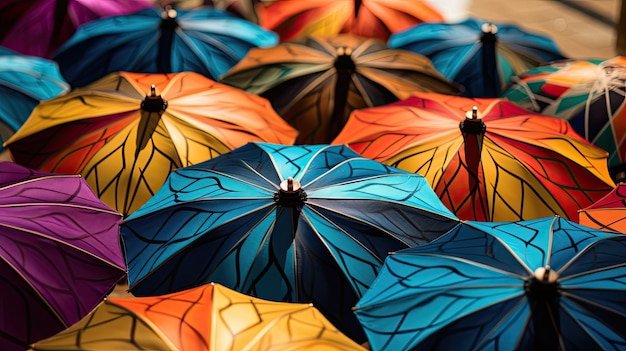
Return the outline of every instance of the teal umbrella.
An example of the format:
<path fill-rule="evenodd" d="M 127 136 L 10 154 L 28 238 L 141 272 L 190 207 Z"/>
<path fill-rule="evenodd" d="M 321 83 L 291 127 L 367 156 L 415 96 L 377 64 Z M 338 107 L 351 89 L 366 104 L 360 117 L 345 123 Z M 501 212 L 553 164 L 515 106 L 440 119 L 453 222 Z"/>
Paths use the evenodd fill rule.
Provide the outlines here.
<path fill-rule="evenodd" d="M 192 71 L 216 80 L 244 57 L 252 47 L 270 47 L 278 44 L 278 35 L 255 24 L 226 11 L 207 7 L 188 9 L 152 8 L 130 14 L 98 19 L 80 27 L 74 35 L 62 46 L 56 52 L 52 59 L 58 62 L 63 75 L 72 86 L 84 86 L 110 73 L 121 71 L 129 71 L 139 73 L 173 73 Z"/>
<path fill-rule="evenodd" d="M 20 128 L 40 101 L 53 98 L 69 91 L 70 87 L 60 73 L 58 66 L 54 61 L 38 57 L 23 55 L 0 47 L 0 153 L 4 150 L 3 143 Z"/>
<path fill-rule="evenodd" d="M 436 68 L 447 78 L 464 86 L 463 97 L 499 97 L 501 93 L 512 77 L 542 63 L 565 58 L 556 45 L 549 37 L 527 31 L 522 27 L 505 23 L 493 23 L 475 18 L 469 18 L 464 21 L 456 23 L 423 23 L 392 35 L 388 43 L 391 48 L 408 50 L 428 57 Z"/>
<path fill-rule="evenodd" d="M 343 145 L 321 145 L 291 146 L 263 143 L 251 143 L 205 162 L 173 171 L 161 189 L 146 203 L 123 222 L 121 231 L 126 251 L 130 292 L 137 296 L 156 295 L 190 288 L 213 281 L 249 295 L 276 301 L 313 303 L 334 325 L 359 343 L 365 341 L 365 337 L 351 309 L 375 277 L 388 252 L 427 243 L 453 227 L 459 221 L 442 203 L 421 175 L 397 169 L 363 157 Z"/>
<path fill-rule="evenodd" d="M 373 350 L 624 350 L 626 344 L 626 236 L 585 227 L 557 216 L 517 222 L 465 222 L 429 244 L 392 253 L 387 258 L 379 275 L 357 304 L 354 311 L 364 328 Z"/>

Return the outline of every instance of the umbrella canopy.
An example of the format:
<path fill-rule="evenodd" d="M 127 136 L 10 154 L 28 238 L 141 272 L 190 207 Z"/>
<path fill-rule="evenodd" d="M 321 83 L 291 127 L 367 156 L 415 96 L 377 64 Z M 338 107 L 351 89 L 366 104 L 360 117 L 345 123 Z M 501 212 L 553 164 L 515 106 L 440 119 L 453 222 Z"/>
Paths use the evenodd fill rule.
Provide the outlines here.
<path fill-rule="evenodd" d="M 66 174 L 82 174 L 99 197 L 106 203 L 126 216 L 139 207 L 162 185 L 171 170 L 203 161 L 252 141 L 261 141 L 289 144 L 294 143 L 296 132 L 271 107 L 266 100 L 255 95 L 216 82 L 197 73 L 187 72 L 175 74 L 147 74 L 120 72 L 111 74 L 88 86 L 73 91 L 63 96 L 40 103 L 23 126 L 6 144 L 16 162 L 31 168 Z"/>
<path fill-rule="evenodd" d="M 99 18 L 128 14 L 154 6 L 154 0 L 119 0 L 113 1 L 91 0 L 3 0 L 0 4 L 0 44 L 21 53 L 40 57 L 51 58 L 55 50 L 72 36 L 79 26 Z"/>
<path fill-rule="evenodd" d="M 537 114 L 522 108 L 504 99 L 454 97 L 430 93 L 414 93 L 410 98 L 388 105 L 355 111 L 333 143 L 346 144 L 366 157 L 409 171 L 424 175 L 445 205 L 461 219 L 485 221 L 510 221 L 536 218 L 556 214 L 576 221 L 578 210 L 593 203 L 612 190 L 614 186 L 606 164 L 607 153 L 584 140 L 572 130 L 566 121 Z"/>
<path fill-rule="evenodd" d="M 60 73 L 57 64 L 53 61 L 32 56 L 23 55 L 7 50 L 1 50 L 0 55 L 0 152 L 4 151 L 3 143 L 25 122 L 37 104 L 44 100 L 50 99 L 68 92 L 70 87 Z"/>
<path fill-rule="evenodd" d="M 80 176 L 72 175 L 58 175 L 35 171 L 10 162 L 1 162 L 0 170 L 0 350 L 23 350 L 31 343 L 52 335 L 75 323 L 92 310 L 125 275 L 125 264 L 120 244 L 119 225 L 122 218 L 119 213 L 106 206 L 99 200 Z"/>
<path fill-rule="evenodd" d="M 608 60 L 588 59 L 573 59 L 554 62 L 531 69 L 514 78 L 502 96 L 528 109 L 568 120 L 575 130 L 587 140 L 609 152 L 609 167 L 616 167 L 626 161 L 626 105 L 626 57 L 618 56 Z"/>
<path fill-rule="evenodd" d="M 78 30 L 54 55 L 54 60 L 58 62 L 63 75 L 72 86 L 84 86 L 110 73 L 121 71 L 128 71 L 146 73 L 167 73 L 192 71 L 216 80 L 242 58 L 250 48 L 275 46 L 278 42 L 278 35 L 226 11 L 205 7 L 176 10 L 170 7 L 162 9 L 152 8 L 131 14 L 96 20 L 82 26 Z"/>
<path fill-rule="evenodd" d="M 533 33 L 511 24 L 495 24 L 472 18 L 456 23 L 424 23 L 392 35 L 387 43 L 390 47 L 408 50 L 425 56 L 432 60 L 433 65 L 447 78 L 461 84 L 465 87 L 463 95 L 469 97 L 499 97 L 512 77 L 546 62 L 565 58 L 551 39 L 545 36 Z"/>
<path fill-rule="evenodd" d="M 614 231 L 622 233 L 626 233 L 626 183 L 620 181 L 613 190 L 605 196 L 592 204 L 584 208 L 579 211 L 579 223 L 586 226 L 609 231 Z"/>
<path fill-rule="evenodd" d="M 373 350 L 395 349 L 408 350 L 485 350 L 617 350 L 626 348 L 626 288 L 623 283 L 626 272 L 626 236 L 587 228 L 559 217 L 545 218 L 526 221 L 493 223 L 485 222 L 466 222 L 430 244 L 393 253 L 389 255 L 379 276 L 355 307 L 355 313 L 364 326 Z"/>
<path fill-rule="evenodd" d="M 253 49 L 236 65 L 222 77 L 222 82 L 268 98 L 279 114 L 300 132 L 297 144 L 313 144 L 328 143 L 337 135 L 352 110 L 386 104 L 408 96 L 412 91 L 432 91 L 445 94 L 460 94 L 460 87 L 446 80 L 425 57 L 407 51 L 389 49 L 383 41 L 348 35 L 331 37 L 308 37 L 303 40 L 280 44 L 274 47 Z"/>
<path fill-rule="evenodd" d="M 308 36 L 332 36 L 343 33 L 383 40 L 387 40 L 390 34 L 427 21 L 443 21 L 443 16 L 427 2 L 422 0 L 330 0 L 294 1 L 288 0 L 275 0 L 271 1 L 262 1 L 257 7 L 258 16 L 260 25 L 278 33 L 283 41 L 289 41 Z"/>
<path fill-rule="evenodd" d="M 457 218 L 444 207 L 422 176 L 392 168 L 361 156 L 344 146 L 315 145 L 303 146 L 289 146 L 265 143 L 250 143 L 211 160 L 174 171 L 164 186 L 143 206 L 124 221 L 121 229 L 129 272 L 129 289 L 136 296 L 160 294 L 201 285 L 213 281 L 256 297 L 285 302 L 312 302 L 336 326 L 354 340 L 362 343 L 366 338 L 350 309 L 373 280 L 388 252 L 429 242 L 457 224 Z"/>
<path fill-rule="evenodd" d="M 151 297 L 123 298 L 109 298 L 77 324 L 47 339 L 33 344 L 31 350 L 135 350 L 210 351 L 293 351 L 306 349 L 362 351 L 366 350 L 341 333 L 312 305 L 270 301 L 252 297 L 213 283 L 175 293 Z"/>

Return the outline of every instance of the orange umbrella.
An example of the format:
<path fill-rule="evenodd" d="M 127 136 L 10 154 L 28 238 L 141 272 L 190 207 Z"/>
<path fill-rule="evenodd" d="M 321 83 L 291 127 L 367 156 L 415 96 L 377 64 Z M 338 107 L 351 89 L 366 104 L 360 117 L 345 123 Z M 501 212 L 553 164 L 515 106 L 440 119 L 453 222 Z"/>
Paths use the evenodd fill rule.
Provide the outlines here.
<path fill-rule="evenodd" d="M 607 159 L 608 153 L 593 145 L 574 132 L 566 121 L 530 112 L 504 99 L 480 98 L 473 99 L 430 93 L 414 93 L 410 98 L 392 104 L 355 111 L 333 143 L 347 144 L 362 155 L 399 168 L 424 175 L 445 205 L 461 219 L 484 221 L 508 221 L 525 220 L 554 215 L 558 215 L 572 220 L 577 219 L 578 210 L 592 204 L 613 189 L 614 184 L 608 172 Z"/>
<path fill-rule="evenodd" d="M 197 73 L 188 72 L 173 74 L 151 74 L 121 72 L 108 75 L 88 86 L 74 90 L 67 95 L 40 103 L 22 127 L 6 144 L 16 162 L 31 168 L 52 172 L 82 175 L 101 200 L 126 216 L 139 207 L 159 189 L 171 170 L 201 162 L 253 141 L 262 141 L 283 144 L 293 144 L 297 133 L 273 110 L 267 100 L 235 88 L 218 83 Z"/>
<path fill-rule="evenodd" d="M 622 233 L 626 233 L 626 182 L 619 182 L 615 188 L 608 194 L 591 205 L 579 211 L 579 223 L 589 227 L 609 231 L 616 231 Z"/>
<path fill-rule="evenodd" d="M 310 37 L 269 48 L 254 48 L 221 78 L 221 82 L 267 98 L 278 113 L 300 132 L 296 142 L 300 144 L 316 144 L 329 143 L 338 133 L 353 109 L 382 105 L 407 97 L 414 91 L 430 91 L 447 94 L 460 94 L 460 86 L 445 79 L 424 56 L 404 50 L 390 49 L 383 41 L 345 34 L 332 37 Z"/>
<path fill-rule="evenodd" d="M 372 38 L 376 38 L 386 41 L 391 34 L 408 28 L 423 22 L 440 22 L 444 20 L 442 15 L 425 1 L 421 0 L 305 0 L 299 1 L 287 0 L 262 1 L 257 7 L 259 25 L 278 33 L 283 42 L 306 36 L 331 36 L 342 33 L 347 33 Z"/>
<path fill-rule="evenodd" d="M 344 350 L 361 351 L 366 350 L 341 333 L 312 305 L 269 301 L 242 294 L 218 284 L 208 284 L 199 287 L 165 295 L 149 297 L 107 299 L 82 320 L 60 333 L 32 345 L 32 350 L 160 350 L 183 351 L 282 351 L 310 349 L 336 351 Z"/>

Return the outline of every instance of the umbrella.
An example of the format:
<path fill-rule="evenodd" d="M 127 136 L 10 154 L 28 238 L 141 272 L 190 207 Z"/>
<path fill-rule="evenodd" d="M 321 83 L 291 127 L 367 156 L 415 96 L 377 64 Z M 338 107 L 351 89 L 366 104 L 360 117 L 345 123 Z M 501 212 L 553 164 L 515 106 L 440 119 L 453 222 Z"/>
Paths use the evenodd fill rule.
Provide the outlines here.
<path fill-rule="evenodd" d="M 456 23 L 424 23 L 392 35 L 387 43 L 390 47 L 408 50 L 425 56 L 432 60 L 433 65 L 447 78 L 461 84 L 465 87 L 463 95 L 469 97 L 499 97 L 506 85 L 512 77 L 542 63 L 565 58 L 550 38 L 530 32 L 511 24 L 494 24 L 472 18 Z"/>
<path fill-rule="evenodd" d="M 0 162 L 0 349 L 7 351 L 25 349 L 29 343 L 48 337 L 75 323 L 92 310 L 125 275 L 125 265 L 120 243 L 119 224 L 122 218 L 120 214 L 103 204 L 94 194 L 79 175 L 58 175 L 35 171 L 10 162 Z"/>
<path fill-rule="evenodd" d="M 221 78 L 222 82 L 265 97 L 271 102 L 276 111 L 300 132 L 297 144 L 317 144 L 330 142 L 340 130 L 352 110 L 361 108 L 382 105 L 405 97 L 414 91 L 433 91 L 446 94 L 460 94 L 460 88 L 442 77 L 425 57 L 402 50 L 389 49 L 382 41 L 349 35 L 342 35 L 329 38 L 309 37 L 302 40 L 280 44 L 274 47 L 253 49 Z"/>
<path fill-rule="evenodd" d="M 93 21 L 81 27 L 55 54 L 53 58 L 59 63 L 61 73 L 72 86 L 84 86 L 110 73 L 121 71 L 128 71 L 146 73 L 167 73 L 192 71 L 216 80 L 243 57 L 250 48 L 274 46 L 278 43 L 278 35 L 226 11 L 205 7 L 176 10 L 170 7 L 162 9 L 153 8 L 127 15 L 111 17 Z"/>
<path fill-rule="evenodd" d="M 579 223 L 586 226 L 609 231 L 614 231 L 622 233 L 626 233 L 626 183 L 622 181 L 618 183 L 614 189 L 605 196 L 592 204 L 580 210 L 579 211 Z"/>
<path fill-rule="evenodd" d="M 108 298 L 80 322 L 54 336 L 36 343 L 32 346 L 32 350 L 109 350 L 234 351 L 238 350 L 281 351 L 309 349 L 328 350 L 366 350 L 339 332 L 313 305 L 270 301 L 252 297 L 227 288 L 219 284 L 212 283 L 179 292 L 151 297 L 123 298 Z"/>
<path fill-rule="evenodd" d="M 606 164 L 606 152 L 592 145 L 576 134 L 564 120 L 541 115 L 522 108 L 504 99 L 455 97 L 431 93 L 414 93 L 410 98 L 388 105 L 355 111 L 332 144 L 346 144 L 364 156 L 409 171 L 424 175 L 445 205 L 461 219 L 484 221 L 508 221 L 530 219 L 556 214 L 572 220 L 578 219 L 577 210 L 593 203 L 612 190 L 614 186 Z"/>
<path fill-rule="evenodd" d="M 554 62 L 531 69 L 513 78 L 510 86 L 503 92 L 502 96 L 528 109 L 568 120 L 574 129 L 587 140 L 609 152 L 609 167 L 616 167 L 626 161 L 626 111 L 624 107 L 626 102 L 626 57 L 618 56 L 608 60 L 592 59 L 573 59 Z"/>
<path fill-rule="evenodd" d="M 21 53 L 40 57 L 51 58 L 55 50 L 62 44 L 69 39 L 80 25 L 87 23 L 96 19 L 118 15 L 128 14 L 154 6 L 153 0 L 119 0 L 113 1 L 91 0 L 3 0 L 0 4 L 0 44 Z"/>
<path fill-rule="evenodd" d="M 148 74 L 120 72 L 111 74 L 92 84 L 62 96 L 39 103 L 23 127 L 5 143 L 16 162 L 31 168 L 66 174 L 82 174 L 95 192 L 103 201 L 126 216 L 139 207 L 162 185 L 171 170 L 203 161 L 252 141 L 263 141 L 290 144 L 295 140 L 296 133 L 271 107 L 265 99 L 216 82 L 197 73 L 185 72 L 174 74 Z"/>
<path fill-rule="evenodd" d="M 443 21 L 442 15 L 424 0 L 314 0 L 308 1 L 274 0 L 272 1 L 262 1 L 257 7 L 257 11 L 260 25 L 278 33 L 283 41 L 288 41 L 309 36 L 332 36 L 343 33 L 383 40 L 387 40 L 390 34 L 427 21 Z"/>
<path fill-rule="evenodd" d="M 42 101 L 61 95 L 69 91 L 69 86 L 60 73 L 56 63 L 47 59 L 24 55 L 3 49 L 0 53 L 0 152 L 4 151 L 2 143 L 10 137 L 15 131 L 21 127 L 37 104 Z"/>
<path fill-rule="evenodd" d="M 373 350 L 393 349 L 411 350 L 623 350 L 626 346 L 626 289 L 623 283 L 626 275 L 626 236 L 591 229 L 556 216 L 526 221 L 493 223 L 487 222 L 469 222 L 461 224 L 439 239 L 421 247 L 405 249 L 389 255 L 379 276 L 355 307 L 355 312 L 365 329 Z"/>
<path fill-rule="evenodd" d="M 432 240 L 454 226 L 457 220 L 441 203 L 422 176 L 392 168 L 362 157 L 346 147 L 324 145 L 290 146 L 266 143 L 250 143 L 213 159 L 172 172 L 166 183 L 148 202 L 124 221 L 121 230 L 129 273 L 129 289 L 135 296 L 156 295 L 189 288 L 213 281 L 246 294 L 270 300 L 290 302 L 311 302 L 336 326 L 354 340 L 363 342 L 365 337 L 350 309 L 373 280 L 388 251 L 419 245 Z"/>

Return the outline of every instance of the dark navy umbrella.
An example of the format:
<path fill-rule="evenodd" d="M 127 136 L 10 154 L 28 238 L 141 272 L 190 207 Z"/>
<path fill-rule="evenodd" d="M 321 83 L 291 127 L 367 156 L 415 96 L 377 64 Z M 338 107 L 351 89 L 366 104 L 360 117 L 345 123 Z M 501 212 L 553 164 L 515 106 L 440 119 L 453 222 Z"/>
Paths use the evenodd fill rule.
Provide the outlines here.
<path fill-rule="evenodd" d="M 378 277 L 356 306 L 355 312 L 364 327 L 373 350 L 625 350 L 626 344 L 626 235 L 589 228 L 556 216 L 517 222 L 466 222 L 429 244 L 396 252 L 389 255 Z"/>
<path fill-rule="evenodd" d="M 175 9 L 168 7 L 163 9 L 153 8 L 131 14 L 95 20 L 80 27 L 74 35 L 55 53 L 54 58 L 59 64 L 62 73 L 71 86 L 84 86 L 110 73 L 121 71 L 128 71 L 140 73 L 173 73 L 192 71 L 216 80 L 239 61 L 252 47 L 271 47 L 279 42 L 276 34 L 226 11 L 205 7 L 190 9 Z"/>
<path fill-rule="evenodd" d="M 512 77 L 542 63 L 565 58 L 551 39 L 543 35 L 532 33 L 518 26 L 507 24 L 496 24 L 472 18 L 458 23 L 423 23 L 391 36 L 387 44 L 392 48 L 398 48 L 412 51 L 430 58 L 434 66 L 447 78 L 464 86 L 463 96 L 472 97 L 498 97 Z"/>
<path fill-rule="evenodd" d="M 430 242 L 458 223 L 458 219 L 445 207 L 421 175 L 396 169 L 359 155 L 344 145 L 289 146 L 264 143 L 251 143 L 205 162 L 173 171 L 164 185 L 149 201 L 128 217 L 121 226 L 129 272 L 129 290 L 137 296 L 154 295 L 190 288 L 214 281 L 246 294 L 270 300 L 290 302 L 311 302 L 337 327 L 359 343 L 365 341 L 365 336 L 351 309 L 376 276 L 388 252 Z"/>

